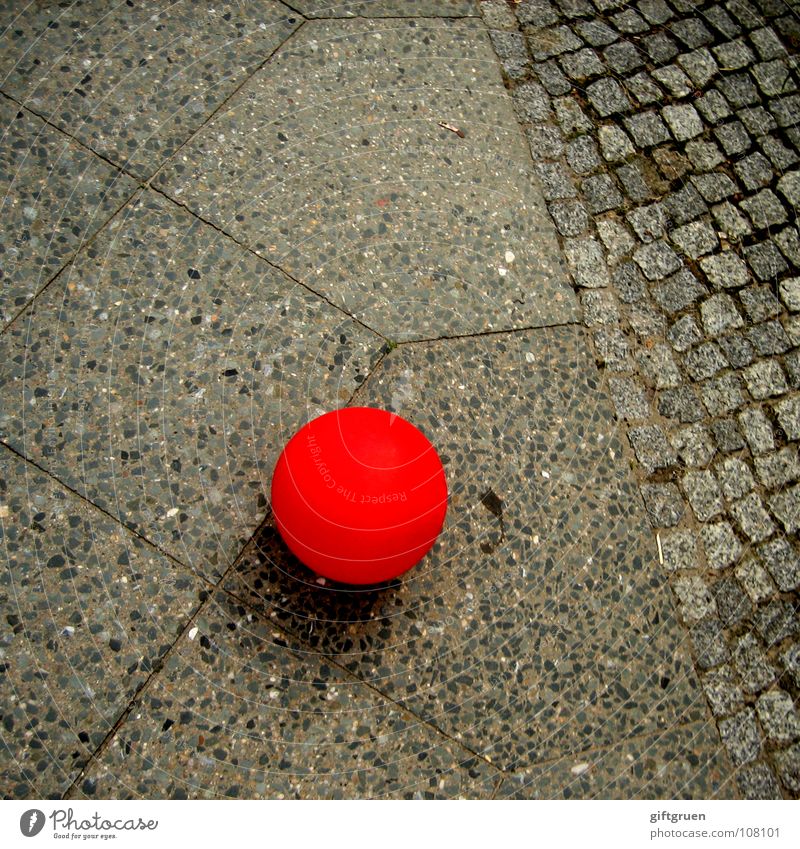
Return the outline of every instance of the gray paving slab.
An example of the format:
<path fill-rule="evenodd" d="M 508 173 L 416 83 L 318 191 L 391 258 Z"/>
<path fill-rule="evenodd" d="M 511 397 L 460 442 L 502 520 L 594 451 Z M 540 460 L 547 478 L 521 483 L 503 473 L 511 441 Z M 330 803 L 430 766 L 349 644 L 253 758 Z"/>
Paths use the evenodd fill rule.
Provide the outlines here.
<path fill-rule="evenodd" d="M 218 578 L 263 518 L 273 465 L 285 441 L 305 421 L 347 401 L 381 351 L 383 340 L 172 203 L 150 192 L 131 204 L 78 260 L 9 329 L 0 342 L 6 366 L 0 376 L 0 435 L 14 448 L 206 577 Z"/>
<path fill-rule="evenodd" d="M 629 476 L 609 400 L 599 386 L 581 331 L 572 327 L 403 346 L 391 352 L 357 396 L 357 402 L 393 409 L 418 425 L 438 448 L 448 477 L 451 498 L 445 528 L 428 558 L 394 586 L 357 593 L 321 585 L 290 557 L 269 526 L 224 586 L 389 696 L 508 771 L 527 768 L 536 762 L 704 717 L 703 702 L 657 560 L 642 503 Z"/>
<path fill-rule="evenodd" d="M 200 604 L 205 585 L 93 507 L 8 450 L 0 446 L 0 537 L 4 563 L 0 575 L 0 606 L 4 611 L 0 628 L 0 679 L 2 730 L 0 741 L 0 784 L 4 798 L 59 798 L 84 766 Z"/>
<path fill-rule="evenodd" d="M 110 4 L 101 0 L 65 4 L 52 1 L 27 3 L 5 0 L 0 5 L 0 88 L 104 155 L 143 178 L 148 176 L 188 138 L 226 97 L 301 24 L 302 18 L 275 0 L 258 3 L 196 3 L 183 0 L 166 4 L 160 0 Z"/>
<path fill-rule="evenodd" d="M 77 797 L 150 798 L 442 798 L 490 796 L 499 780 L 498 771 L 306 648 L 300 642 L 277 631 L 221 592 L 216 592 L 175 649 L 102 755 L 93 763 L 77 789 Z"/>
<path fill-rule="evenodd" d="M 477 15 L 478 11 L 476 0 L 361 0 L 357 2 L 326 0 L 302 0 L 290 4 L 309 18 L 368 16 L 380 17 L 417 16 L 455 17 Z"/>
<path fill-rule="evenodd" d="M 497 795 L 501 799 L 717 799 L 738 798 L 729 763 L 719 744 L 718 736 L 713 725 L 697 722 L 631 740 L 626 740 L 611 748 L 598 749 L 579 757 L 568 757 L 532 768 L 506 778 Z"/>
<path fill-rule="evenodd" d="M 555 234 L 532 171 L 530 157 L 483 25 L 476 20 L 367 20 L 309 21 L 156 178 L 157 186 L 386 336 L 401 341 L 576 321 L 578 308 L 565 276 Z"/>
<path fill-rule="evenodd" d="M 0 290 L 0 326 L 7 324 L 64 265 L 85 240 L 89 239 L 135 191 L 135 182 L 14 103 L 0 96 L 0 182 L 4 187 L 1 204 L 2 216 Z"/>

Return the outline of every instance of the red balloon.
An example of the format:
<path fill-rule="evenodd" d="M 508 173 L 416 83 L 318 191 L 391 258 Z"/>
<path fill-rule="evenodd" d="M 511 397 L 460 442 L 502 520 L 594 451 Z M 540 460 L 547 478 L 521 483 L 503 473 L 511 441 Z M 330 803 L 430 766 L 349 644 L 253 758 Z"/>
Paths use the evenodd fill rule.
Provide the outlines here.
<path fill-rule="evenodd" d="M 443 527 L 447 506 L 447 487 L 443 466 L 434 447 L 421 431 L 400 416 L 381 409 L 357 407 L 331 411 L 309 422 L 290 439 L 276 463 L 271 486 L 272 508 L 280 534 L 293 554 L 317 574 L 347 584 L 373 584 L 391 579 L 410 569 L 428 552 Z"/>

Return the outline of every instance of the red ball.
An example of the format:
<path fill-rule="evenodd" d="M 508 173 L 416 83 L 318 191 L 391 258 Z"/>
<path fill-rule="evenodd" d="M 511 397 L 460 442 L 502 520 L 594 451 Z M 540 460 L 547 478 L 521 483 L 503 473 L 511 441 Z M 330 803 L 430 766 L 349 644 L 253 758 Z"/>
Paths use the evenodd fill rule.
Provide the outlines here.
<path fill-rule="evenodd" d="M 373 584 L 391 579 L 410 569 L 428 552 L 443 527 L 447 506 L 447 486 L 443 467 L 435 448 L 420 430 L 400 416 L 381 409 L 356 407 L 328 412 L 305 425 L 287 443 L 276 464 L 271 487 L 272 508 L 279 532 L 291 551 L 315 573 L 348 584 Z"/>

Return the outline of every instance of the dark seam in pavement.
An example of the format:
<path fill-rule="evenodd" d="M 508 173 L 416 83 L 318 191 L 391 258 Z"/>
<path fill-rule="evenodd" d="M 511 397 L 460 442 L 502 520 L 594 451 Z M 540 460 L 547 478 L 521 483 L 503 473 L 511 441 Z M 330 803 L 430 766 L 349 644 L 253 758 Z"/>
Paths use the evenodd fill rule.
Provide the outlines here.
<path fill-rule="evenodd" d="M 504 771 L 498 766 L 469 747 L 462 741 L 456 739 L 432 722 L 420 716 L 403 703 L 379 690 L 376 686 L 361 678 L 341 664 L 334 656 L 324 653 L 312 647 L 304 637 L 287 630 L 282 626 L 264 615 L 255 604 L 220 585 L 219 589 L 239 604 L 251 610 L 262 621 L 289 637 L 292 641 L 300 643 L 307 648 L 310 653 L 322 659 L 327 663 L 335 667 L 348 678 L 380 696 L 386 701 L 396 706 L 403 712 L 434 731 L 439 735 L 465 751 L 471 756 L 484 762 L 503 776 Z M 456 768 L 462 768 L 460 762 Z M 269 516 L 268 512 L 265 522 Z"/>
<path fill-rule="evenodd" d="M 294 7 L 289 3 L 284 0 L 280 0 L 281 4 L 289 9 L 293 13 L 298 15 L 304 19 L 304 21 L 308 21 L 309 17 L 299 10 Z"/>
<path fill-rule="evenodd" d="M 65 799 L 76 790 L 90 767 L 106 750 L 137 704 L 140 698 L 154 677 L 161 673 L 166 663 L 183 637 L 188 632 L 203 610 L 213 601 L 213 590 L 221 590 L 231 596 L 221 585 L 238 564 L 251 543 L 263 529 L 269 518 L 271 511 L 268 511 L 238 555 L 227 567 L 216 583 L 205 580 L 210 586 L 206 591 L 209 597 L 202 600 L 166 652 L 154 662 L 152 670 L 146 679 L 136 690 L 129 703 L 121 713 L 112 727 L 81 769 L 75 779 L 60 797 Z"/>
<path fill-rule="evenodd" d="M 334 16 L 319 16 L 305 17 L 308 22 L 318 21 L 338 21 L 343 22 L 357 20 L 369 21 L 376 20 L 433 20 L 440 21 L 463 20 L 483 20 L 479 13 L 474 14 L 452 15 L 425 15 L 421 14 L 415 15 L 364 15 Z"/>
<path fill-rule="evenodd" d="M 532 325 L 516 328 L 508 328 L 493 330 L 477 331 L 473 333 L 465 333 L 418 339 L 400 340 L 392 344 L 398 347 L 401 346 L 421 344 L 428 344 L 446 341 L 451 341 L 497 335 L 507 335 L 519 333 L 526 333 L 531 331 L 552 329 L 571 328 L 583 329 L 584 325 L 578 320 L 568 322 L 559 322 L 537 325 Z"/>
<path fill-rule="evenodd" d="M 117 215 L 130 205 L 142 188 L 137 186 L 132 194 L 115 210 L 109 216 L 102 224 L 95 233 L 82 242 L 78 248 L 69 256 L 62 267 L 58 269 L 50 279 L 44 283 L 40 289 L 28 300 L 0 331 L 0 337 L 7 332 L 17 321 L 57 279 L 73 265 L 78 256 L 84 248 L 92 244 L 99 235 Z"/>
<path fill-rule="evenodd" d="M 68 798 L 75 792 L 91 766 L 105 751 L 136 705 L 139 699 L 153 678 L 161 672 L 165 663 L 174 650 L 176 645 L 191 627 L 200 613 L 212 599 L 210 593 L 208 598 L 201 602 L 162 657 L 156 660 L 153 665 L 153 669 L 145 680 L 136 690 L 129 703 L 124 709 L 104 738 L 91 755 L 74 780 L 64 792 L 61 797 L 62 801 Z M 226 571 L 223 578 L 227 575 L 233 564 Z"/>
<path fill-rule="evenodd" d="M 193 577 L 202 581 L 212 587 L 216 585 L 211 581 L 177 558 L 138 531 L 127 526 L 120 518 L 115 516 L 107 510 L 92 501 L 50 471 L 29 458 L 4 440 L 0 439 L 0 445 L 8 450 L 20 459 L 48 477 L 55 483 L 86 504 L 97 510 L 120 526 L 127 532 L 134 536 L 179 567 L 183 570 L 187 570 Z"/>
<path fill-rule="evenodd" d="M 305 289 L 370 332 L 384 340 L 390 342 L 384 335 L 344 309 L 328 298 L 288 272 L 277 264 L 242 242 L 225 230 L 199 214 L 183 203 L 177 200 L 159 188 L 149 185 L 149 190 L 162 196 L 169 201 L 187 212 L 198 220 L 232 241 L 238 246 L 273 268 L 289 280 Z"/>
<path fill-rule="evenodd" d="M 60 126 L 54 123 L 44 115 L 22 102 L 12 95 L 1 89 L 0 93 L 9 100 L 18 106 L 18 108 L 24 110 L 43 122 L 48 126 L 63 135 L 71 141 L 98 158 L 114 169 L 120 171 L 141 186 L 143 182 L 141 178 L 130 171 L 124 166 L 119 165 L 108 157 Z"/>
<path fill-rule="evenodd" d="M 142 182 L 145 187 L 149 187 L 153 179 L 191 142 L 240 91 L 246 84 L 270 62 L 273 58 L 297 33 L 301 31 L 307 22 L 303 15 L 303 21 L 272 50 L 269 55 L 254 68 L 252 72 L 246 75 L 242 80 L 204 119 L 172 153 L 172 154 L 159 164 L 155 171 Z"/>

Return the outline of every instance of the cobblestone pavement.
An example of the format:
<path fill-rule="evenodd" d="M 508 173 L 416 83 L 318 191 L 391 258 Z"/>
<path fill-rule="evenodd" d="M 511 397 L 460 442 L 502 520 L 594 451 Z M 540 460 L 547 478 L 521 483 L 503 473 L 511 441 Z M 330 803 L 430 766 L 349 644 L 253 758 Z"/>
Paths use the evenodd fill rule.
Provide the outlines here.
<path fill-rule="evenodd" d="M 6 567 L 0 575 L 0 790 L 5 798 L 154 797 L 782 798 L 800 792 L 797 530 L 800 525 L 800 240 L 797 225 L 800 102 L 792 54 L 800 39 L 798 17 L 783 3 L 581 0 L 394 0 L 203 3 L 20 3 L 0 1 L 0 171 L 3 181 L 0 407 L 0 519 Z M 266 495 L 278 451 L 298 426 L 328 409 L 355 402 L 393 409 L 422 428 L 442 454 L 451 494 L 445 530 L 426 560 L 396 583 L 354 592 L 319 582 L 287 553 L 274 528 Z"/>
<path fill-rule="evenodd" d="M 681 618 L 691 638 L 693 660 L 744 797 L 753 798 L 795 796 L 800 791 L 798 594 L 800 567 L 795 537 L 800 523 L 800 395 L 800 239 L 795 218 L 800 198 L 800 103 L 796 56 L 800 43 L 798 5 L 777 0 L 698 3 L 685 0 L 522 0 L 508 3 L 495 0 L 480 5 L 522 122 L 553 221 L 558 230 L 596 355 L 636 459 L 635 472 Z"/>

